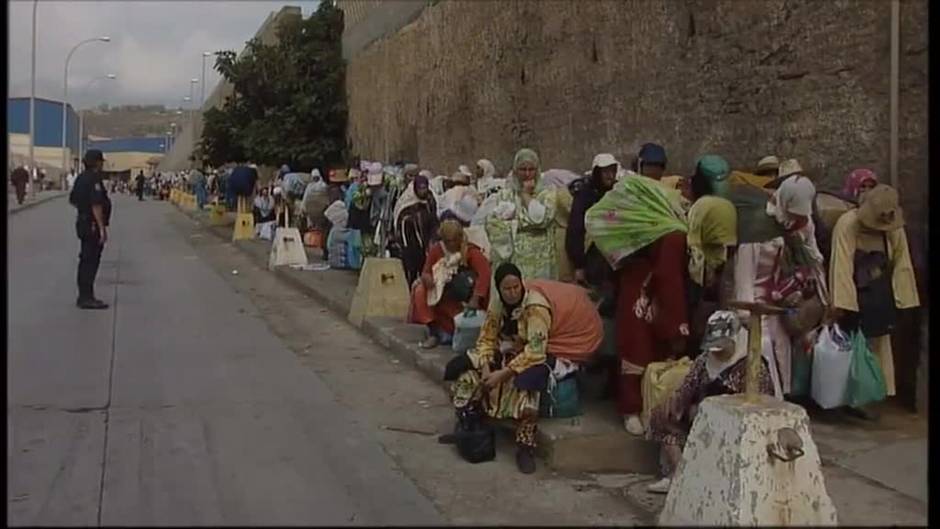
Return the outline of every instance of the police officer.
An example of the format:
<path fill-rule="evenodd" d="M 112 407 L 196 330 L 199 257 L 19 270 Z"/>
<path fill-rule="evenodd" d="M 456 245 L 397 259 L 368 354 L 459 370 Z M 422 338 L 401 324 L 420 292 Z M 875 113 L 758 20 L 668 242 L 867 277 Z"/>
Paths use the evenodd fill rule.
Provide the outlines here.
<path fill-rule="evenodd" d="M 76 179 L 69 198 L 70 202 L 77 210 L 76 232 L 81 244 L 77 278 L 79 294 L 76 305 L 82 309 L 106 309 L 109 305 L 94 297 L 94 282 L 99 267 L 101 255 L 108 236 L 107 228 L 109 224 L 111 209 L 111 203 L 102 180 L 102 169 L 105 161 L 101 150 L 88 150 L 84 158 L 85 170 Z"/>

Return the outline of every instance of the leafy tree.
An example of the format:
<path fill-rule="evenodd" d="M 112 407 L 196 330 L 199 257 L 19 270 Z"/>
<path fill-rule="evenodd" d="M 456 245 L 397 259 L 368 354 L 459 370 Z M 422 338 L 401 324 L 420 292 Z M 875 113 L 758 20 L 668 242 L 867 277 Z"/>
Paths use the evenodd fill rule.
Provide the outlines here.
<path fill-rule="evenodd" d="M 241 57 L 231 50 L 218 53 L 215 68 L 234 88 L 234 93 L 220 108 L 207 111 L 199 150 L 210 165 L 218 166 L 225 162 L 249 160 L 274 167 L 286 163 L 294 170 L 306 170 L 339 162 L 345 158 L 347 115 L 345 88 L 345 67 L 341 46 L 343 14 L 332 2 L 322 1 L 313 15 L 306 19 L 290 19 L 280 26 L 277 44 L 266 45 L 257 40 L 249 41 Z"/>

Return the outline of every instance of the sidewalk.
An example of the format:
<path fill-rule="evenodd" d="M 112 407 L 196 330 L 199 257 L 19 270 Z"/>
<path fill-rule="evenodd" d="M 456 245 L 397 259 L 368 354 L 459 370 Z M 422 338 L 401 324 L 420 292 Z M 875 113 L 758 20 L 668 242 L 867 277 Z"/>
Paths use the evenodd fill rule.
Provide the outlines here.
<path fill-rule="evenodd" d="M 882 419 L 875 424 L 849 418 L 838 412 L 810 410 L 812 432 L 821 457 L 828 490 L 838 510 L 841 524 L 869 525 L 892 524 L 921 524 L 926 522 L 927 480 L 927 419 L 909 413 L 890 403 L 882 403 Z M 595 476 L 602 487 L 616 482 L 627 499 L 656 513 L 661 508 L 664 497 L 645 493 L 644 487 L 657 469 L 657 446 L 625 433 L 611 403 L 587 397 L 584 403 L 584 415 L 573 419 L 541 419 L 539 433 L 540 454 L 556 471 L 606 473 Z M 424 350 L 417 345 L 423 335 L 423 327 L 387 318 L 369 318 L 359 328 L 377 343 L 385 347 L 399 360 L 416 368 L 444 388 L 443 369 L 453 354 L 448 348 Z M 284 281 L 346 318 L 358 281 L 358 272 L 335 270 L 317 272 L 279 268 L 274 273 Z M 270 243 L 263 240 L 248 240 L 233 244 L 266 267 Z M 207 212 L 185 212 L 222 240 L 231 240 L 232 226 L 209 227 Z M 320 252 L 307 249 L 311 263 L 321 260 Z"/>
<path fill-rule="evenodd" d="M 7 204 L 8 216 L 51 200 L 69 194 L 65 191 L 53 190 L 38 192 L 34 200 L 28 193 L 23 204 L 17 204 L 15 194 L 8 192 L 7 199 Z"/>

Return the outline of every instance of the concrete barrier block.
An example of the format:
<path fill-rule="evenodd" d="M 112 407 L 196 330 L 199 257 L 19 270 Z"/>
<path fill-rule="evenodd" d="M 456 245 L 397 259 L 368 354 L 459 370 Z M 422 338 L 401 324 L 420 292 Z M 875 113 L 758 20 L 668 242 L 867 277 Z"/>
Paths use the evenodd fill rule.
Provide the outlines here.
<path fill-rule="evenodd" d="M 355 326 L 361 326 L 364 319 L 368 317 L 379 316 L 393 317 L 404 321 L 409 307 L 409 292 L 401 261 L 397 259 L 381 258 L 367 258 L 359 276 L 359 281 L 349 310 L 348 319 Z"/>
<path fill-rule="evenodd" d="M 821 470 L 819 453 L 810 433 L 808 416 L 803 408 L 764 395 L 748 401 L 743 395 L 708 397 L 699 408 L 659 521 L 659 525 L 758 526 L 823 525 L 837 525 L 837 516 L 834 506 L 827 492 Z M 784 446 L 798 446 L 803 454 L 787 463 L 770 454 L 793 455 Z"/>

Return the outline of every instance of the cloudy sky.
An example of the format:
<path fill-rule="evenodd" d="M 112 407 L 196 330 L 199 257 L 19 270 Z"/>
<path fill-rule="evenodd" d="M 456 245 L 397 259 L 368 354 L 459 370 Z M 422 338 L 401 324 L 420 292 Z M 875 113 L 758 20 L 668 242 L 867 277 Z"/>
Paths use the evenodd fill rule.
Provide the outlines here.
<path fill-rule="evenodd" d="M 37 17 L 36 96 L 58 100 L 62 98 L 65 59 L 70 49 L 83 40 L 103 35 L 111 37 L 111 43 L 96 42 L 83 45 L 73 54 L 69 69 L 69 101 L 79 109 L 105 102 L 111 105 L 130 104 L 162 104 L 178 107 L 189 93 L 189 79 L 202 77 L 202 51 L 233 50 L 240 51 L 270 13 L 286 5 L 300 6 L 305 18 L 316 9 L 317 0 L 223 1 L 137 1 L 133 0 L 83 1 L 39 0 Z M 9 37 L 9 95 L 28 97 L 30 91 L 32 0 L 13 0 L 8 3 Z M 212 69 L 212 57 L 207 59 L 207 96 L 220 78 Z M 117 74 L 117 80 L 88 82 L 110 73 Z M 195 91 L 197 102 L 200 95 L 200 87 L 196 84 Z"/>

